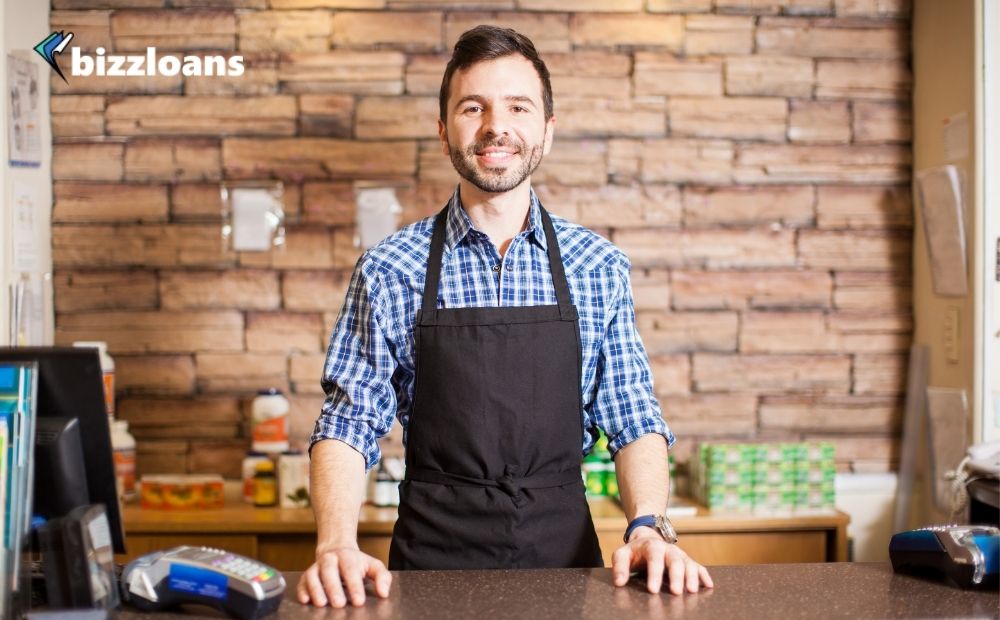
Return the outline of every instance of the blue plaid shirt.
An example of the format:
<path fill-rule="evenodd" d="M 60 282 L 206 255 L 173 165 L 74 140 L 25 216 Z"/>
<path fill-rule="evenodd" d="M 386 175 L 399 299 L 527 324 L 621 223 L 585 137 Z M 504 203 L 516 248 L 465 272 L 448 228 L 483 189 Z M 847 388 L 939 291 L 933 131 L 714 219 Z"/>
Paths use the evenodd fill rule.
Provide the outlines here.
<path fill-rule="evenodd" d="M 421 304 L 434 217 L 409 225 L 368 250 L 358 262 L 331 338 L 321 382 L 327 396 L 309 443 L 338 438 L 363 454 L 369 469 L 381 459 L 377 439 L 388 433 L 396 417 L 402 423 L 404 444 L 414 393 L 415 374 L 414 327 L 416 313 Z M 660 433 L 671 446 L 675 439 L 664 420 L 654 393 L 647 356 L 636 328 L 628 259 L 619 249 L 596 233 L 552 215 L 572 299 L 578 310 L 582 351 L 582 454 L 589 453 L 594 441 L 588 429 L 600 428 L 608 435 L 611 454 L 647 433 Z M 486 234 L 476 229 L 462 207 L 457 189 L 449 202 L 438 308 L 551 305 L 556 303 L 537 198 L 532 190 L 527 229 L 515 236 L 503 258 Z"/>

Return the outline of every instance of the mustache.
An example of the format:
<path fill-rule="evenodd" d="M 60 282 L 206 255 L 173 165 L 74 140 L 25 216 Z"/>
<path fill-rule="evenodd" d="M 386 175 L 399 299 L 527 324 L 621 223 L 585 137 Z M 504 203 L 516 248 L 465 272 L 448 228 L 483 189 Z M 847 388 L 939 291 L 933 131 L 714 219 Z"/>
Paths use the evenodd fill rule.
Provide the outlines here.
<path fill-rule="evenodd" d="M 515 141 L 505 137 L 497 139 L 488 139 L 477 142 L 467 148 L 466 153 L 470 155 L 474 155 L 479 152 L 491 147 L 498 148 L 515 147 L 517 154 L 524 150 L 524 143 L 519 141 Z"/>

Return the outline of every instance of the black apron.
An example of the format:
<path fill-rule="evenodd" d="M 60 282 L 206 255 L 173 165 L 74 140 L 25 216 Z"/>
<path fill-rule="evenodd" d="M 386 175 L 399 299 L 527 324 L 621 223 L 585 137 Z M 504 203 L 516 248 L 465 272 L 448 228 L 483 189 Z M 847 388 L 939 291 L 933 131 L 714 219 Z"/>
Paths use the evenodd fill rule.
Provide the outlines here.
<path fill-rule="evenodd" d="M 415 325 L 416 382 L 406 450 L 406 476 L 400 487 L 400 505 L 389 554 L 389 569 L 465 569 L 603 567 L 603 561 L 581 478 L 581 354 L 577 310 L 572 304 L 552 221 L 545 209 L 540 209 L 558 305 L 523 307 L 483 307 L 438 309 L 437 299 L 448 206 L 436 218 L 429 255 L 423 300 Z"/>

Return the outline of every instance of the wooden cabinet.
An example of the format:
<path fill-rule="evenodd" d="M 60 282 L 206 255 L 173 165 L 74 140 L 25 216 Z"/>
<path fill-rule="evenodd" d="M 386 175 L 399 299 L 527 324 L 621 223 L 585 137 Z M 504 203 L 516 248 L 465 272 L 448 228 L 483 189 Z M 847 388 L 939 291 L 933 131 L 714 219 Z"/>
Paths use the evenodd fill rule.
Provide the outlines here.
<path fill-rule="evenodd" d="M 302 571 L 313 561 L 315 545 L 315 525 L 311 509 L 256 508 L 243 504 L 231 504 L 221 509 L 196 512 L 142 510 L 134 506 L 126 507 L 124 515 L 128 553 L 117 560 L 124 561 L 151 551 L 181 544 L 205 545 L 223 548 L 259 559 L 284 571 Z M 696 516 L 673 518 L 683 548 L 704 565 L 730 565 L 766 563 L 843 561 L 847 559 L 846 515 L 839 512 L 805 515 L 773 516 L 717 514 L 700 508 Z M 386 561 L 396 510 L 365 506 L 359 524 L 359 544 L 365 552 Z M 610 501 L 593 501 L 591 507 L 606 564 L 610 566 L 611 555 L 621 544 L 626 522 L 619 505 Z"/>

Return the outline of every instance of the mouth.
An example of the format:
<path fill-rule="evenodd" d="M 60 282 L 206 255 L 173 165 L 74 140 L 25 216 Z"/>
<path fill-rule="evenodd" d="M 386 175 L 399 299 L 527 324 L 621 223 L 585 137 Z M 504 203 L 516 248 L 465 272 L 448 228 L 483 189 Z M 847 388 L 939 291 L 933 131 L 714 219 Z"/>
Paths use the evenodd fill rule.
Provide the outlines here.
<path fill-rule="evenodd" d="M 507 150 L 498 148 L 488 148 L 477 152 L 476 153 L 477 158 L 487 163 L 493 164 L 506 162 L 510 160 L 516 155 L 516 151 Z"/>

